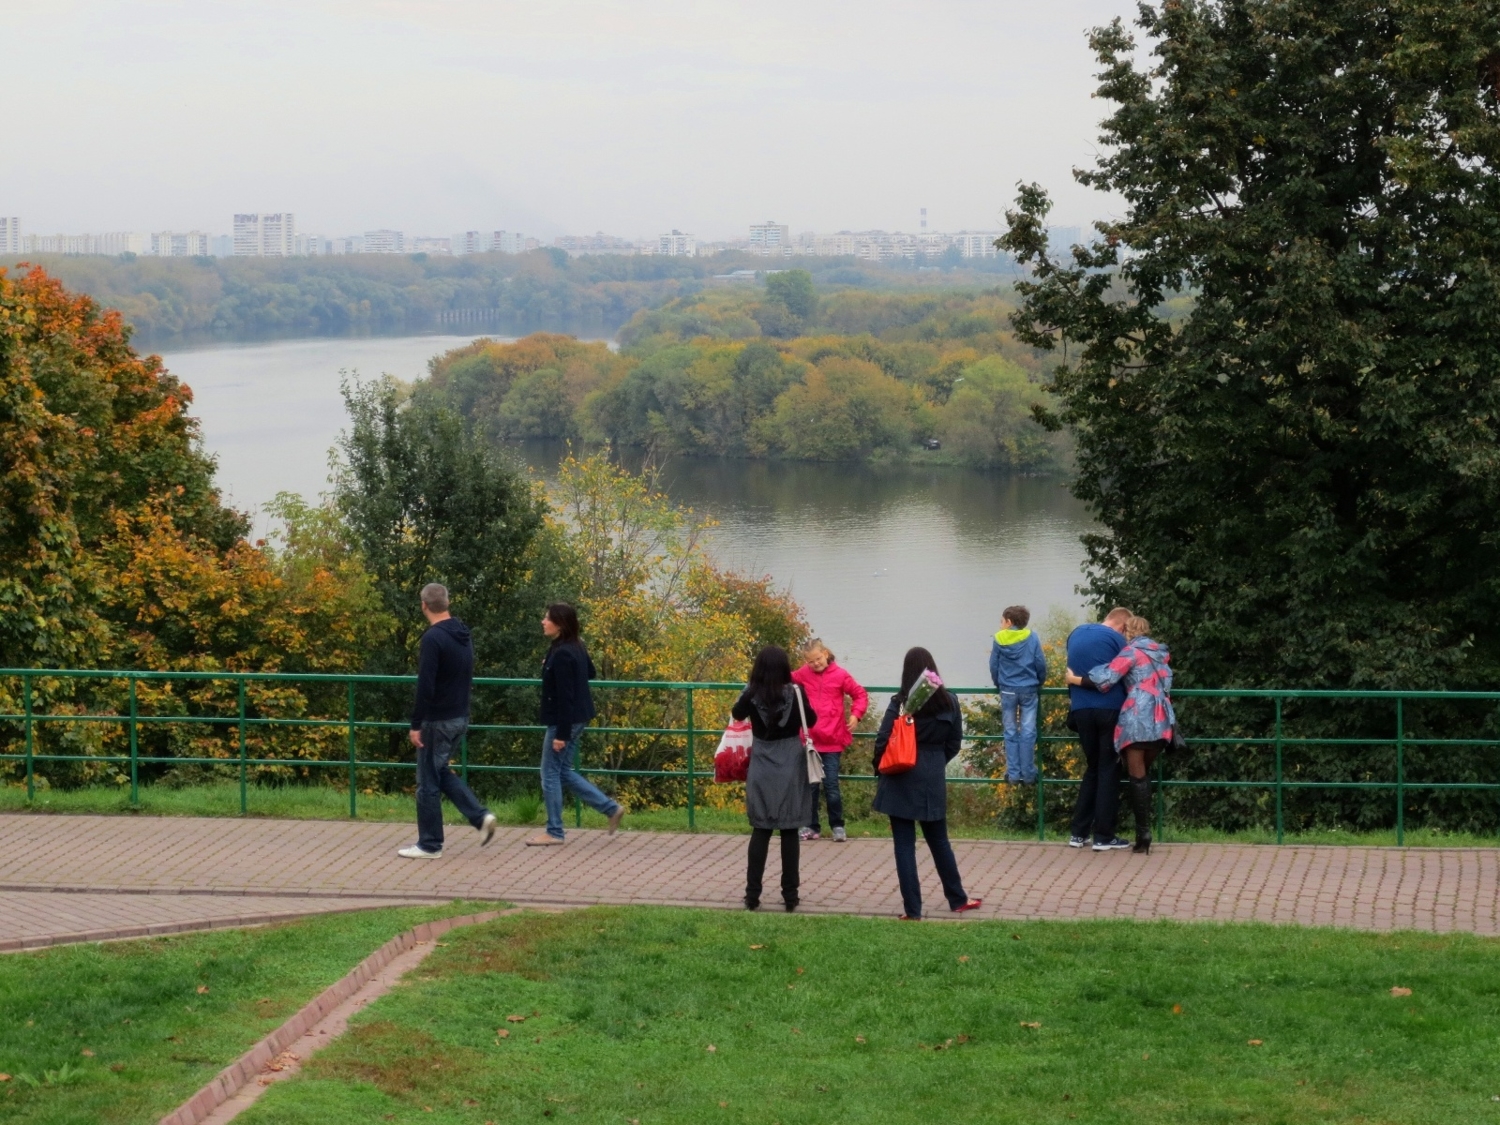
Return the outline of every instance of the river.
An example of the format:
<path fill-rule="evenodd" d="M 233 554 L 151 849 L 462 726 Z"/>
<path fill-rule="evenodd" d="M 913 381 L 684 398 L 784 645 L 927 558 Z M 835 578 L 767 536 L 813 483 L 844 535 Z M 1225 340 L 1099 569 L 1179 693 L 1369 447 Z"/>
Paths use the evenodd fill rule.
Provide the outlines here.
<path fill-rule="evenodd" d="M 710 547 L 724 563 L 749 572 L 771 574 L 804 604 L 813 627 L 854 674 L 865 682 L 892 683 L 907 645 L 929 646 L 950 683 L 986 684 L 989 641 L 1005 605 L 1026 604 L 1040 626 L 1050 614 L 1082 615 L 1080 535 L 1093 526 L 1087 511 L 1058 481 L 919 464 L 881 467 L 682 459 L 668 464 L 664 481 L 672 497 L 718 519 Z M 218 347 L 165 354 L 166 366 L 192 388 L 205 446 L 216 458 L 227 501 L 256 512 L 280 490 L 313 496 L 327 489 L 328 454 L 345 422 L 339 387 L 341 370 L 368 378 L 387 373 L 408 380 L 423 375 L 432 354 L 469 342 L 470 336 L 306 340 Z M 526 443 L 516 450 L 544 480 L 556 469 L 559 443 Z"/>

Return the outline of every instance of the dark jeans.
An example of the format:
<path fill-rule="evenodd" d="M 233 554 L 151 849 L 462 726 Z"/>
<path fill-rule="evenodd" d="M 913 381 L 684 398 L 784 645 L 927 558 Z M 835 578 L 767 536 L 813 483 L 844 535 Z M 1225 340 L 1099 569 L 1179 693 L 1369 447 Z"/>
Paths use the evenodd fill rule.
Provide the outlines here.
<path fill-rule="evenodd" d="M 820 826 L 818 810 L 820 793 L 825 797 L 827 806 L 829 823 L 831 828 L 843 827 L 845 823 L 840 789 L 839 776 L 842 752 L 819 752 L 826 776 L 822 784 L 814 787 L 813 817 L 811 827 L 813 831 L 820 831 Z"/>
<path fill-rule="evenodd" d="M 745 899 L 747 905 L 759 905 L 763 888 L 763 878 L 773 829 L 753 828 L 749 847 L 747 881 Z M 781 829 L 781 880 L 783 901 L 794 906 L 798 901 L 799 877 L 799 837 L 797 829 Z"/>
<path fill-rule="evenodd" d="M 421 729 L 422 746 L 417 748 L 416 765 L 417 788 L 416 795 L 419 847 L 427 851 L 440 851 L 445 843 L 441 799 L 444 794 L 475 829 L 479 827 L 488 811 L 478 800 L 462 779 L 448 767 L 466 732 L 469 720 L 460 718 L 424 723 Z"/>
<path fill-rule="evenodd" d="M 922 916 L 921 889 L 916 856 L 916 821 L 890 816 L 898 878 L 905 914 L 913 919 Z M 969 898 L 962 884 L 956 861 L 948 836 L 945 820 L 919 822 L 950 907 L 955 909 L 967 903 Z"/>
<path fill-rule="evenodd" d="M 1079 736 L 1086 764 L 1085 772 L 1081 781 L 1071 826 L 1071 836 L 1086 837 L 1092 832 L 1095 841 L 1108 841 L 1116 836 L 1118 812 L 1119 758 L 1114 749 L 1114 732 L 1119 714 L 1118 710 L 1085 709 L 1072 712 Z"/>

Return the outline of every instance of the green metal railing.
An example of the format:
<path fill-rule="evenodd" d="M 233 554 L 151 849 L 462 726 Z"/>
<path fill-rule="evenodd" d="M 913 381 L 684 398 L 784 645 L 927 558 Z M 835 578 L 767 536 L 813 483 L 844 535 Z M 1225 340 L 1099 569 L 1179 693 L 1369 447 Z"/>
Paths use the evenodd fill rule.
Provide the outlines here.
<path fill-rule="evenodd" d="M 350 817 L 357 816 L 359 770 L 414 770 L 414 762 L 359 757 L 359 732 L 405 730 L 408 724 L 396 719 L 359 717 L 358 688 L 412 688 L 416 677 L 373 675 L 0 669 L 0 685 L 19 680 L 20 711 L 0 714 L 0 728 L 20 726 L 22 751 L 0 753 L 0 761 L 23 762 L 28 799 L 35 795 L 38 764 L 74 762 L 108 763 L 128 767 L 131 804 L 138 804 L 142 767 L 206 765 L 236 767 L 242 815 L 248 811 L 249 771 L 252 767 L 346 768 Z M 1273 775 L 1263 779 L 1211 779 L 1166 777 L 1166 754 L 1156 764 L 1156 832 L 1164 832 L 1168 791 L 1193 788 L 1256 789 L 1273 793 L 1277 841 L 1285 839 L 1285 794 L 1302 790 L 1373 790 L 1393 793 L 1397 841 L 1404 843 L 1407 795 L 1415 791 L 1498 791 L 1500 781 L 1413 781 L 1407 777 L 1407 750 L 1413 747 L 1500 747 L 1500 738 L 1413 738 L 1407 730 L 1406 704 L 1413 701 L 1460 702 L 1500 706 L 1500 692 L 1368 692 L 1325 690 L 1192 689 L 1173 692 L 1179 706 L 1190 699 L 1257 700 L 1273 704 L 1270 736 L 1197 736 L 1190 743 L 1272 748 Z M 600 693 L 635 691 L 681 693 L 684 725 L 656 727 L 592 726 L 592 739 L 642 735 L 682 741 L 682 769 L 625 769 L 579 763 L 581 772 L 601 775 L 677 779 L 685 783 L 689 826 L 695 825 L 700 779 L 712 780 L 712 753 L 721 727 L 697 725 L 698 701 L 706 694 L 716 697 L 715 723 L 727 717 L 728 703 L 741 684 L 598 680 L 593 686 Z M 1330 699 L 1346 705 L 1391 707 L 1393 736 L 1378 738 L 1291 737 L 1284 732 L 1284 709 L 1288 702 Z M 1394 774 L 1386 780 L 1306 780 L 1286 777 L 1285 754 L 1290 748 L 1313 746 L 1394 747 Z M 344 754 L 336 758 L 249 757 L 246 736 L 256 728 L 326 728 L 346 731 Z M 235 690 L 232 714 L 141 713 L 140 687 L 165 681 L 185 685 L 231 684 Z M 141 731 L 160 725 L 206 725 L 231 729 L 234 752 L 219 757 L 142 754 Z M 293 685 L 342 695 L 343 715 L 316 717 L 255 714 L 250 690 L 259 685 Z M 107 723 L 126 728 L 128 753 L 63 753 L 38 751 L 37 736 L 41 727 Z M 37 710 L 37 686 L 62 681 L 124 686 L 124 711 Z M 458 764 L 461 775 L 535 773 L 536 764 L 481 764 L 471 762 L 466 737 Z M 1036 802 L 1038 839 L 1045 838 L 1047 789 L 1078 784 L 1078 779 L 1039 774 Z M 474 723 L 469 735 L 543 733 L 540 724 Z M 475 691 L 539 687 L 537 679 L 478 677 Z M 1039 735 L 1040 744 L 1068 743 L 1074 736 L 1044 728 Z M 994 777 L 950 777 L 950 785 L 997 785 Z M 956 695 L 994 697 L 992 688 L 950 688 Z M 999 733 L 968 733 L 965 741 L 979 743 L 1001 741 Z M 1066 688 L 1046 688 L 1044 701 L 1066 695 Z M 874 775 L 847 773 L 843 780 L 872 781 Z M 871 695 L 890 695 L 892 687 L 869 688 Z M 861 731 L 855 738 L 873 739 L 873 732 Z M 700 736 L 711 739 L 706 753 Z"/>

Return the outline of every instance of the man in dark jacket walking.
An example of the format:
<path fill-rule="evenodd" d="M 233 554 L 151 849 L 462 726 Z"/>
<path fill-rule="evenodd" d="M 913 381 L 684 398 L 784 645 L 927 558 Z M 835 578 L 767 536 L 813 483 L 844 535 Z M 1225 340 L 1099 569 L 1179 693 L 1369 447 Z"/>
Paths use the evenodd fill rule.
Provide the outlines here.
<path fill-rule="evenodd" d="M 1114 732 L 1126 694 L 1122 683 L 1102 692 L 1086 681 L 1084 685 L 1070 687 L 1070 719 L 1078 734 L 1086 765 L 1075 805 L 1069 845 L 1078 849 L 1087 845 L 1092 830 L 1092 851 L 1127 849 L 1131 844 L 1117 836 L 1119 761 L 1114 745 Z M 1100 624 L 1085 624 L 1074 629 L 1067 639 L 1068 670 L 1081 668 L 1085 671 L 1112 660 L 1124 646 L 1124 627 L 1132 612 L 1118 607 L 1111 610 Z"/>
<path fill-rule="evenodd" d="M 463 780 L 448 766 L 468 727 L 474 658 L 470 631 L 462 621 L 450 615 L 448 590 L 440 584 L 430 583 L 421 590 L 422 611 L 430 626 L 421 638 L 416 696 L 411 719 L 410 739 L 416 750 L 418 844 L 398 851 L 403 858 L 430 859 L 442 857 L 444 834 L 441 800 L 444 794 L 481 834 L 481 847 L 493 838 L 497 822 L 493 814 L 481 804 Z"/>

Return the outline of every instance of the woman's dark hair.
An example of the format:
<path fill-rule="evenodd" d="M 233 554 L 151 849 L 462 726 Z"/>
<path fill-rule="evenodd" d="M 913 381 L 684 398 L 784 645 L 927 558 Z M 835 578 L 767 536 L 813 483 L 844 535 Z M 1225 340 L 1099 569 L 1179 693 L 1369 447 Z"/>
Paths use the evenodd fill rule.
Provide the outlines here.
<path fill-rule="evenodd" d="M 924 670 L 939 672 L 932 654 L 924 647 L 912 647 L 905 655 L 901 676 L 901 690 L 896 698 L 904 705 L 912 688 Z M 917 712 L 918 717 L 955 709 L 954 697 L 944 688 L 939 688 Z"/>
<path fill-rule="evenodd" d="M 779 705 L 783 701 L 785 688 L 792 682 L 790 662 L 787 652 L 779 646 L 770 645 L 763 648 L 757 655 L 748 679 L 747 691 L 752 699 L 768 709 Z"/>
<path fill-rule="evenodd" d="M 580 624 L 576 609 L 569 603 L 559 602 L 548 605 L 544 616 L 559 628 L 559 633 L 552 643 L 553 648 L 566 643 L 580 643 Z"/>

